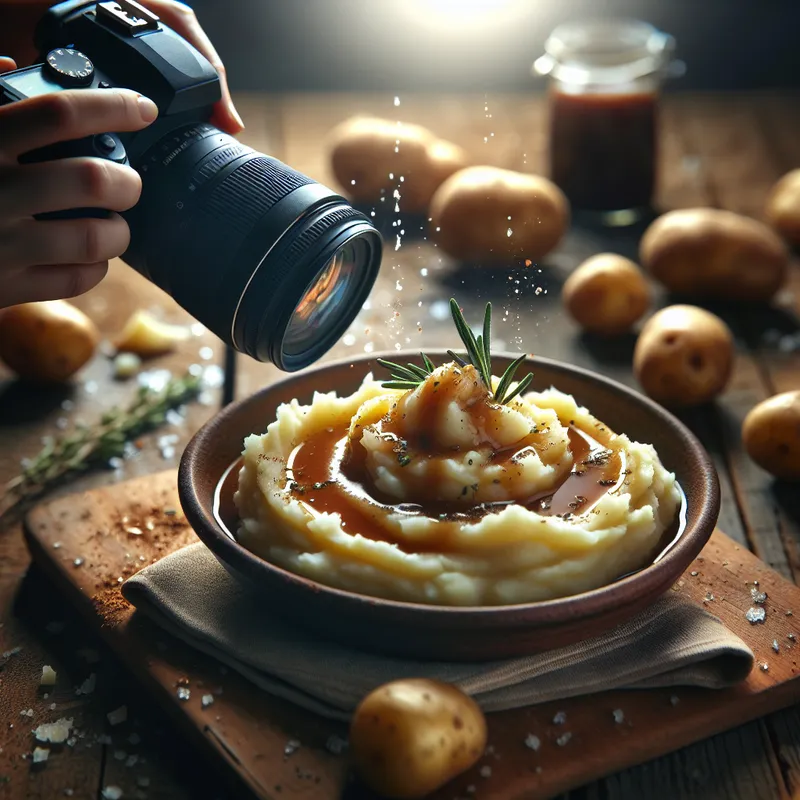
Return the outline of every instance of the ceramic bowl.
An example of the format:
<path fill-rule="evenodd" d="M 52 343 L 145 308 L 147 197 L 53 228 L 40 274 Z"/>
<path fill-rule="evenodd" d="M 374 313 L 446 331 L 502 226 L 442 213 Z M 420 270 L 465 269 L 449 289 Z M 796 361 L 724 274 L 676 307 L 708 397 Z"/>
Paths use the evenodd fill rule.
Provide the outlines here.
<path fill-rule="evenodd" d="M 484 661 L 530 654 L 591 638 L 637 614 L 670 588 L 701 550 L 714 529 L 719 511 L 719 486 L 716 472 L 704 448 L 685 426 L 661 406 L 622 385 L 594 373 L 548 359 L 533 357 L 520 370 L 534 372 L 533 390 L 554 387 L 573 396 L 599 419 L 635 440 L 653 444 L 666 467 L 675 473 L 685 495 L 683 531 L 651 565 L 601 588 L 561 599 L 517 605 L 482 607 L 444 607 L 393 601 L 332 588 L 286 571 L 251 553 L 235 541 L 236 517 L 232 498 L 238 471 L 235 467 L 246 435 L 263 432 L 274 417 L 277 406 L 294 398 L 308 404 L 315 390 L 348 394 L 355 390 L 367 372 L 384 374 L 374 359 L 381 355 L 394 360 L 411 360 L 418 354 L 394 352 L 329 364 L 290 376 L 224 409 L 199 430 L 183 453 L 179 474 L 179 491 L 183 510 L 197 534 L 228 571 L 239 579 L 253 582 L 264 595 L 265 605 L 320 636 L 362 649 L 409 658 L 472 661 Z M 493 360 L 494 371 L 505 369 L 512 357 L 498 355 Z M 448 360 L 444 351 L 430 354 L 437 363 Z"/>

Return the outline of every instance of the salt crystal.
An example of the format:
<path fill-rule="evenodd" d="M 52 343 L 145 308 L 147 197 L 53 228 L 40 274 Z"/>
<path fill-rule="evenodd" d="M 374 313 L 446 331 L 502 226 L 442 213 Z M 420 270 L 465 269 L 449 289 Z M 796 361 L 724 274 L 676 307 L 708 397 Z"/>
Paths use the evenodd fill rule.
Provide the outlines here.
<path fill-rule="evenodd" d="M 777 654 L 779 651 L 779 645 L 778 641 L 774 639 L 772 644 L 772 648 Z"/>
<path fill-rule="evenodd" d="M 492 771 L 491 766 L 485 765 L 480 768 L 479 773 L 482 778 L 487 778 L 491 777 Z"/>
<path fill-rule="evenodd" d="M 13 648 L 4 652 L 0 656 L 0 658 L 5 659 L 17 655 L 21 652 L 23 648 L 21 646 L 17 646 Z"/>
<path fill-rule="evenodd" d="M 126 767 L 131 768 L 136 765 L 139 759 L 139 755 L 133 754 L 126 759 L 125 764 Z"/>
<path fill-rule="evenodd" d="M 24 710 L 23 709 L 20 713 L 21 716 L 33 717 L 35 715 L 34 714 L 33 710 L 29 708 L 30 709 Z"/>
<path fill-rule="evenodd" d="M 612 711 L 613 718 L 615 723 L 620 724 L 624 721 L 624 712 L 620 709 L 616 709 Z"/>
<path fill-rule="evenodd" d="M 73 736 L 69 737 L 66 741 L 67 746 L 72 747 L 76 744 L 77 740 L 77 738 Z"/>
<path fill-rule="evenodd" d="M 293 754 L 300 748 L 301 744 L 298 740 L 291 739 L 287 742 L 284 748 L 284 755 L 289 756 Z"/>
<path fill-rule="evenodd" d="M 206 346 L 200 348 L 199 353 L 200 358 L 207 361 L 213 358 L 214 353 L 213 348 Z"/>
<path fill-rule="evenodd" d="M 50 704 L 48 708 L 52 711 L 56 709 L 56 703 L 54 702 Z"/>
<path fill-rule="evenodd" d="M 188 701 L 190 698 L 190 689 L 186 687 L 180 686 L 177 691 L 177 696 L 179 700 L 184 701 Z"/>
<path fill-rule="evenodd" d="M 787 610 L 785 613 L 785 616 L 789 617 L 793 616 L 793 612 L 791 610 Z"/>
<path fill-rule="evenodd" d="M 564 711 L 557 712 L 553 718 L 553 723 L 557 725 L 561 725 L 566 722 L 567 716 Z"/>
<path fill-rule="evenodd" d="M 571 740 L 572 736 L 572 732 L 566 732 L 556 739 L 556 744 L 563 747 Z"/>
<path fill-rule="evenodd" d="M 680 701 L 678 696 L 674 695 L 673 694 L 670 698 L 670 703 L 673 707 L 677 705 Z"/>
<path fill-rule="evenodd" d="M 789 633 L 787 637 L 789 640 L 794 642 L 796 639 L 796 637 L 794 633 Z"/>
<path fill-rule="evenodd" d="M 57 675 L 56 671 L 52 669 L 52 667 L 48 665 L 43 665 L 42 672 L 40 679 L 40 686 L 53 686 L 56 682 Z"/>
<path fill-rule="evenodd" d="M 206 708 L 214 704 L 215 697 L 211 694 L 204 694 L 201 698 L 201 707 Z"/>
<path fill-rule="evenodd" d="M 140 536 L 144 533 L 141 528 L 137 526 L 133 526 L 125 528 L 125 532 L 132 536 Z"/>
<path fill-rule="evenodd" d="M 54 549 L 59 549 L 62 547 L 62 543 L 60 541 L 56 541 L 52 545 Z"/>
<path fill-rule="evenodd" d="M 108 467 L 113 470 L 121 470 L 124 464 L 123 459 L 118 457 L 111 457 L 108 462 Z"/>
<path fill-rule="evenodd" d="M 759 608 L 751 607 L 745 614 L 746 619 L 752 624 L 763 623 L 766 615 L 764 608 L 760 607 Z"/>
<path fill-rule="evenodd" d="M 115 726 L 126 721 L 128 716 L 127 707 L 124 705 L 110 712 L 106 715 L 110 725 Z"/>
<path fill-rule="evenodd" d="M 123 797 L 123 793 L 122 789 L 117 786 L 113 785 L 109 785 L 104 787 L 102 791 L 102 796 L 103 800 L 119 800 Z"/>
<path fill-rule="evenodd" d="M 337 735 L 331 735 L 326 741 L 325 748 L 334 755 L 339 755 L 348 748 L 348 741 Z"/>
<path fill-rule="evenodd" d="M 66 430 L 68 426 L 68 422 L 67 418 L 61 417 L 56 420 L 56 427 L 60 430 Z"/>
<path fill-rule="evenodd" d="M 769 668 L 768 664 L 766 662 L 762 662 L 759 666 L 760 666 L 760 668 L 763 672 L 767 672 Z"/>
<path fill-rule="evenodd" d="M 698 576 L 698 571 L 694 570 L 695 571 L 691 571 L 690 575 L 694 577 Z"/>
<path fill-rule="evenodd" d="M 41 742 L 62 743 L 66 741 L 68 737 L 73 724 L 73 718 L 62 718 L 53 723 L 46 723 L 39 726 L 33 732 L 36 739 Z"/>
<path fill-rule="evenodd" d="M 84 558 L 82 557 L 76 557 L 73 562 L 74 566 L 76 567 L 80 567 L 84 562 Z"/>
<path fill-rule="evenodd" d="M 705 596 L 704 600 L 709 602 L 714 600 L 715 598 L 714 594 L 710 592 L 707 592 Z"/>
<path fill-rule="evenodd" d="M 48 760 L 50 751 L 46 748 L 36 747 L 33 752 L 32 760 L 34 764 L 42 763 Z"/>
<path fill-rule="evenodd" d="M 115 750 L 113 755 L 115 760 L 124 761 L 127 757 L 127 753 L 123 750 Z"/>
<path fill-rule="evenodd" d="M 541 740 L 537 736 L 532 734 L 528 734 L 524 741 L 525 746 L 531 750 L 535 752 L 539 750 L 541 745 Z"/>
<path fill-rule="evenodd" d="M 94 692 L 96 685 L 96 676 L 93 672 L 81 685 L 76 691 L 76 695 L 88 695 Z"/>
<path fill-rule="evenodd" d="M 757 588 L 753 587 L 751 590 L 751 596 L 753 603 L 760 605 L 764 604 L 768 597 L 767 593 L 759 591 Z"/>
<path fill-rule="evenodd" d="M 152 391 L 159 392 L 164 389 L 173 376 L 169 370 L 163 369 L 158 370 L 153 370 L 139 373 L 137 377 L 138 383 L 142 386 L 146 387 Z"/>

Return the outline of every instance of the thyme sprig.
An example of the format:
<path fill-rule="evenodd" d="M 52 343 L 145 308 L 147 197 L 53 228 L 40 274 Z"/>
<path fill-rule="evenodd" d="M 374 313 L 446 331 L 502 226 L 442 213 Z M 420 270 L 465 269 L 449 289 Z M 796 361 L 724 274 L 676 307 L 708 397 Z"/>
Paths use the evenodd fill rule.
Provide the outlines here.
<path fill-rule="evenodd" d="M 19 475 L 6 484 L 0 500 L 0 516 L 18 504 L 41 494 L 68 475 L 108 464 L 111 459 L 123 456 L 126 443 L 142 433 L 162 425 L 166 420 L 168 411 L 183 405 L 198 395 L 202 387 L 202 378 L 187 374 L 181 377 L 172 377 L 160 391 L 147 386 L 139 387 L 133 399 L 126 408 L 114 407 L 106 411 L 95 425 L 77 425 L 74 430 L 59 437 L 48 438 L 41 451 L 27 462 Z"/>
<path fill-rule="evenodd" d="M 501 376 L 496 389 L 492 390 L 491 351 L 491 302 L 487 303 L 485 308 L 482 332 L 476 337 L 468 325 L 455 299 L 451 298 L 450 303 L 451 314 L 457 331 L 466 351 L 465 358 L 450 349 L 446 352 L 461 368 L 471 364 L 477 371 L 483 383 L 493 395 L 493 401 L 505 405 L 528 388 L 533 378 L 533 374 L 529 373 L 509 392 L 514 376 L 526 357 L 524 354 L 513 361 Z M 414 389 L 432 373 L 435 367 L 431 360 L 422 352 L 423 367 L 409 362 L 406 366 L 380 358 L 377 362 L 390 371 L 391 380 L 383 383 L 382 387 L 407 390 Z"/>

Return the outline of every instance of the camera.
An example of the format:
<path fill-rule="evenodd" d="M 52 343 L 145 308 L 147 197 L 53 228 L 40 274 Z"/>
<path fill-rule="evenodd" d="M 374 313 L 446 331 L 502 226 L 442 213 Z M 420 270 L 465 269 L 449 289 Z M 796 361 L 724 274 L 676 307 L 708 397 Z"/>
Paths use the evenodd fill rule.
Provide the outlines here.
<path fill-rule="evenodd" d="M 133 133 L 109 132 L 32 151 L 20 160 L 37 161 L 88 155 L 130 165 L 141 174 L 143 189 L 138 205 L 124 213 L 132 238 L 123 260 L 163 290 L 226 343 L 260 361 L 268 361 L 285 371 L 296 371 L 314 362 L 333 346 L 359 312 L 378 275 L 382 246 L 380 234 L 366 217 L 341 196 L 277 160 L 240 143 L 210 123 L 212 108 L 221 95 L 219 78 L 213 67 L 194 47 L 134 0 L 103 2 L 67 1 L 51 7 L 38 25 L 34 38 L 42 63 L 0 75 L 0 105 L 67 89 L 132 89 L 154 100 L 160 117 L 146 129 Z M 58 216 L 104 215 L 103 209 L 75 209 Z"/>

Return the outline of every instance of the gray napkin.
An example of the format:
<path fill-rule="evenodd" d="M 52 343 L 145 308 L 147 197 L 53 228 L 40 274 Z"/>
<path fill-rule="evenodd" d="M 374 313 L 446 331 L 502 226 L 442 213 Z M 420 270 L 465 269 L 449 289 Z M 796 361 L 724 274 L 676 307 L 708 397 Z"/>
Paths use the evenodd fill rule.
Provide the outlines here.
<path fill-rule="evenodd" d="M 489 712 L 613 689 L 689 685 L 720 689 L 747 677 L 755 659 L 750 649 L 715 617 L 690 601 L 669 592 L 639 616 L 599 637 L 553 651 L 522 658 L 476 664 L 413 661 L 359 652 L 318 638 L 272 614 L 254 587 L 234 579 L 200 542 L 173 553 L 130 578 L 121 589 L 126 599 L 167 631 L 236 670 L 260 688 L 327 717 L 346 720 L 362 698 L 380 684 L 401 677 L 429 677 L 456 684 Z"/>

